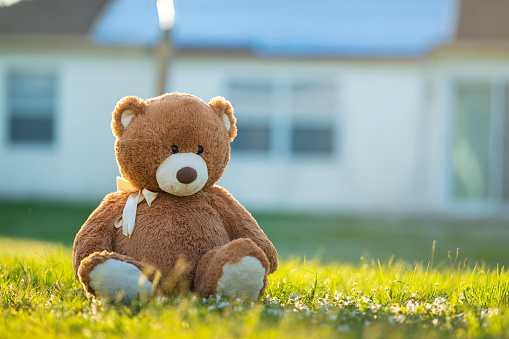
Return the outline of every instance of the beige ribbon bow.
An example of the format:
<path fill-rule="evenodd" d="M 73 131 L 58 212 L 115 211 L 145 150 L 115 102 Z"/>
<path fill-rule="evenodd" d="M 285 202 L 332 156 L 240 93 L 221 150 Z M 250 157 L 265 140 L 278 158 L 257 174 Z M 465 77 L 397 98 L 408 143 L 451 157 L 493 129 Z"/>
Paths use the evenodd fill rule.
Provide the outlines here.
<path fill-rule="evenodd" d="M 157 193 L 150 191 L 146 189 L 141 190 L 138 188 L 133 186 L 130 182 L 125 179 L 121 177 L 117 177 L 117 190 L 119 190 L 130 194 L 125 205 L 122 216 L 115 221 L 115 227 L 118 228 L 122 226 L 123 235 L 130 237 L 133 232 L 134 228 L 136 215 L 137 205 L 146 200 L 148 205 L 150 207 L 153 200 L 157 197 Z"/>

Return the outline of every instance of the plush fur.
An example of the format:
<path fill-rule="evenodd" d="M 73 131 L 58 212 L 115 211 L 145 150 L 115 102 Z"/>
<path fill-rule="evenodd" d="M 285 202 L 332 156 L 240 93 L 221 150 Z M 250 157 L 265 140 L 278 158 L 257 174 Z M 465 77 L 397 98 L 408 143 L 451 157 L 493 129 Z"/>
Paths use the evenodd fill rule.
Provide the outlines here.
<path fill-rule="evenodd" d="M 83 225 L 74 242 L 73 265 L 75 276 L 89 293 L 97 294 L 90 285 L 91 275 L 95 268 L 110 259 L 119 260 L 134 265 L 160 290 L 169 293 L 192 289 L 205 297 L 217 294 L 218 282 L 221 278 L 221 294 L 233 296 L 243 291 L 232 279 L 246 279 L 251 274 L 261 282 L 251 283 L 245 293 L 247 297 L 263 296 L 268 274 L 276 271 L 278 264 L 276 250 L 249 212 L 224 189 L 214 184 L 220 179 L 229 160 L 230 144 L 237 132 L 231 104 L 222 97 L 212 99 L 208 105 L 200 99 L 189 94 L 168 94 L 145 101 L 135 97 L 128 97 L 120 100 L 113 113 L 112 129 L 116 138 L 115 149 L 121 175 L 140 190 L 145 188 L 159 194 L 149 207 L 145 201 L 137 206 L 135 228 L 131 237 L 124 236 L 121 228 L 115 228 L 114 223 L 121 216 L 129 194 L 121 191 L 110 193 Z M 159 187 L 156 175 L 157 167 L 175 152 L 174 146 L 178 146 L 178 153 L 198 153 L 198 145 L 204 149 L 199 155 L 205 160 L 208 170 L 208 180 L 200 191 L 188 196 L 178 196 L 164 191 Z M 122 115 L 126 110 L 134 113 L 131 119 L 125 119 L 131 112 L 126 113 L 122 124 Z M 262 286 L 257 294 L 252 292 L 253 286 Z M 259 274 L 260 263 L 265 271 L 263 275 Z M 231 266 L 240 262 L 248 264 L 235 265 L 234 275 Z M 233 285 L 232 291 L 223 290 Z M 227 116 L 230 127 L 224 120 Z"/>

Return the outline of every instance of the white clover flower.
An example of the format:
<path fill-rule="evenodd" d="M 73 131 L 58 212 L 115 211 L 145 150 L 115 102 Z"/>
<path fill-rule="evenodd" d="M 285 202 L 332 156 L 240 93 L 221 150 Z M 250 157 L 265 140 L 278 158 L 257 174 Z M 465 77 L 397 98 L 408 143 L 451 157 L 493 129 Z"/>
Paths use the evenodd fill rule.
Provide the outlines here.
<path fill-rule="evenodd" d="M 405 316 L 401 314 L 402 315 L 399 315 L 395 316 L 395 320 L 396 322 L 401 324 L 402 323 L 406 320 L 406 317 Z"/>
<path fill-rule="evenodd" d="M 390 308 L 391 312 L 396 314 L 401 312 L 401 307 L 397 306 L 391 306 Z"/>

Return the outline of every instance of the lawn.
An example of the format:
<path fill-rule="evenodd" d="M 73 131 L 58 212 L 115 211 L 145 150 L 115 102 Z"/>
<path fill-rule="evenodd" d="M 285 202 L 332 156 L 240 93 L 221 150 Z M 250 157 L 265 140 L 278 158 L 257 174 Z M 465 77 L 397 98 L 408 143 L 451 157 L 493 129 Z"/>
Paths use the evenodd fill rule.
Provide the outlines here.
<path fill-rule="evenodd" d="M 509 277 L 502 267 L 509 261 L 506 242 L 509 238 L 507 223 L 503 221 L 464 221 L 433 218 L 409 220 L 382 218 L 356 218 L 352 217 L 260 214 L 254 215 L 280 252 L 281 268 L 270 278 L 265 298 L 254 303 L 213 298 L 204 301 L 192 294 L 173 296 L 159 296 L 147 301 L 130 305 L 109 305 L 87 298 L 72 274 L 71 259 L 72 239 L 94 206 L 61 205 L 34 203 L 10 204 L 0 202 L 0 337 L 159 337 L 289 337 L 436 338 L 445 337 L 500 338 L 509 337 Z M 432 252 L 433 240 L 437 245 Z"/>

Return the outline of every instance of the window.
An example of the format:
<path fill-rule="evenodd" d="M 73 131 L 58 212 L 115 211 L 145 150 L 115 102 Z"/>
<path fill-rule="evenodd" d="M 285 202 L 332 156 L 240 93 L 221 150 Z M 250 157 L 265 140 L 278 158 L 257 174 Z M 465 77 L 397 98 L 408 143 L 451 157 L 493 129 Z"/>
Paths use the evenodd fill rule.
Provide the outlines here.
<path fill-rule="evenodd" d="M 300 155 L 314 154 L 327 155 L 331 154 L 333 150 L 333 128 L 330 126 L 304 126 L 294 125 L 292 132 L 292 153 Z"/>
<path fill-rule="evenodd" d="M 36 143 L 51 144 L 54 139 L 54 123 L 56 104 L 56 78 L 54 74 L 42 72 L 12 71 L 7 75 L 7 102 L 9 121 L 9 139 L 11 143 Z"/>
<path fill-rule="evenodd" d="M 291 149 L 293 155 L 312 155 L 331 156 L 334 150 L 334 138 L 335 130 L 331 124 L 334 120 L 336 112 L 336 89 L 333 81 L 321 80 L 300 80 L 293 83 L 291 87 L 291 100 L 292 122 L 291 136 L 292 134 Z"/>
<path fill-rule="evenodd" d="M 487 82 L 457 82 L 456 87 L 456 103 L 454 128 L 452 168 L 453 172 L 453 195 L 458 200 L 468 200 L 481 201 L 485 200 L 498 201 L 509 201 L 509 87 L 507 83 Z"/>
<path fill-rule="evenodd" d="M 337 131 L 335 122 L 337 115 L 336 87 L 333 81 L 319 79 L 264 80 L 234 80 L 229 83 L 229 99 L 233 104 L 237 118 L 238 135 L 232 144 L 232 151 L 247 154 L 306 156 L 332 157 L 335 151 L 335 143 Z"/>
<path fill-rule="evenodd" d="M 267 153 L 270 148 L 270 128 L 267 123 L 263 124 L 244 124 L 240 123 L 237 127 L 239 132 L 232 145 L 234 150 L 238 150 L 250 152 L 256 152 Z"/>
<path fill-rule="evenodd" d="M 270 130 L 270 121 L 272 106 L 272 83 L 263 80 L 253 81 L 234 80 L 230 83 L 229 98 L 234 107 L 236 116 L 241 115 L 242 117 L 237 123 L 238 134 L 232 144 L 232 150 L 243 152 L 265 154 L 269 152 L 271 135 Z"/>

